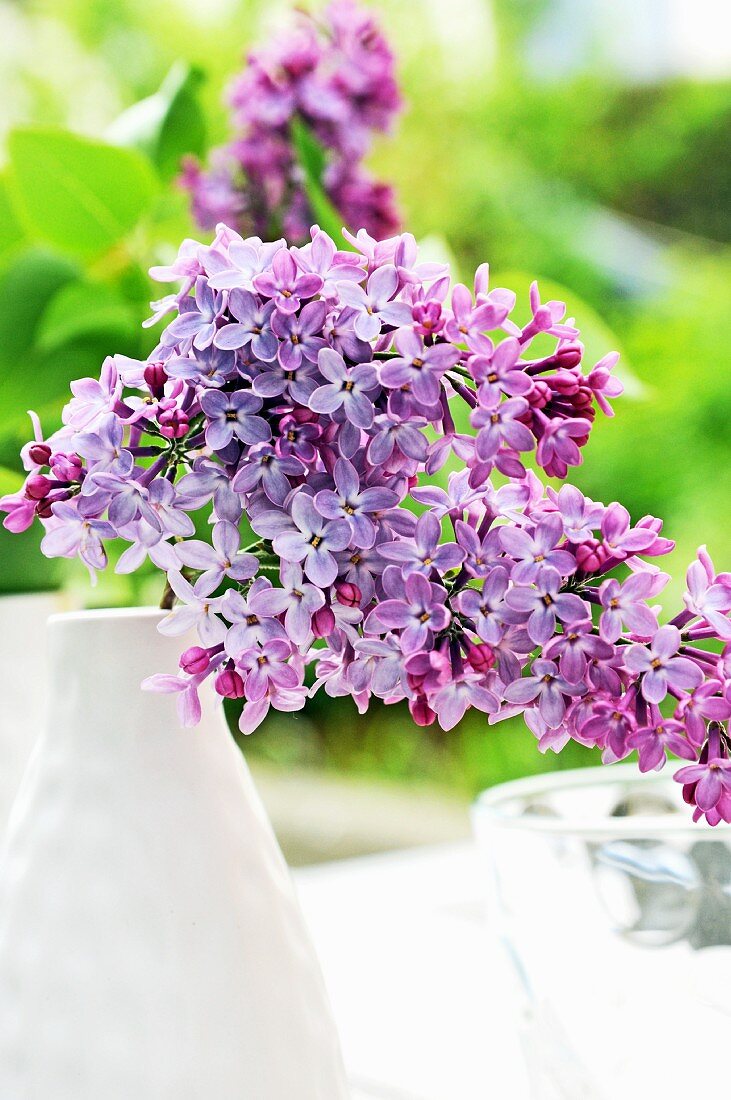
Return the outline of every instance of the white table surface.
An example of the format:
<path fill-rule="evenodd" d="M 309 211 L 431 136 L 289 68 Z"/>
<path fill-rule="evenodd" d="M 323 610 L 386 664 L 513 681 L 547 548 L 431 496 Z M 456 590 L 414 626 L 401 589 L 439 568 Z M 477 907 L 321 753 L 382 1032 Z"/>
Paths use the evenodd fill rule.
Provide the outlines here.
<path fill-rule="evenodd" d="M 486 923 L 482 898 L 482 871 L 475 846 L 466 842 L 378 855 L 298 869 L 295 874 L 302 905 L 319 954 L 332 1002 L 355 1100 L 528 1100 L 528 1086 L 512 1008 L 507 964 Z"/>

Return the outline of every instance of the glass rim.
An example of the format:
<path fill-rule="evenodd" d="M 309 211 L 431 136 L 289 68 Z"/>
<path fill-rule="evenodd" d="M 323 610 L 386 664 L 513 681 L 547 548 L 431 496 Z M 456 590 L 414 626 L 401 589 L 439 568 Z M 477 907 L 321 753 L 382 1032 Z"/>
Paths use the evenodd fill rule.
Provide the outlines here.
<path fill-rule="evenodd" d="M 503 828 L 537 833 L 632 836 L 653 834 L 695 836 L 703 835 L 704 839 L 723 836 L 724 823 L 714 827 L 703 821 L 695 823 L 691 818 L 691 808 L 681 801 L 679 784 L 677 788 L 680 806 L 687 809 L 688 817 L 677 814 L 641 813 L 615 817 L 602 814 L 570 813 L 563 817 L 521 812 L 514 814 L 507 812 L 507 805 L 551 792 L 572 791 L 583 787 L 608 786 L 620 783 L 634 788 L 672 781 L 666 773 L 640 773 L 635 764 L 617 764 L 550 772 L 509 781 L 487 789 L 478 795 L 471 808 L 472 820 L 477 832 L 483 826 L 493 829 Z"/>

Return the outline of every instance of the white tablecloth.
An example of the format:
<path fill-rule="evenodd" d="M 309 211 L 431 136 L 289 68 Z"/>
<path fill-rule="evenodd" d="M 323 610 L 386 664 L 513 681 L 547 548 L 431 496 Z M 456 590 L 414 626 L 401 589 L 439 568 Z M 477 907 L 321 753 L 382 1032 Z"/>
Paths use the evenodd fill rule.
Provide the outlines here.
<path fill-rule="evenodd" d="M 367 857 L 298 869 L 296 879 L 301 900 L 323 967 L 341 1037 L 346 1064 L 356 1100 L 528 1100 L 528 1087 L 511 1004 L 506 962 L 485 921 L 482 899 L 482 872 L 475 847 L 468 842 Z"/>

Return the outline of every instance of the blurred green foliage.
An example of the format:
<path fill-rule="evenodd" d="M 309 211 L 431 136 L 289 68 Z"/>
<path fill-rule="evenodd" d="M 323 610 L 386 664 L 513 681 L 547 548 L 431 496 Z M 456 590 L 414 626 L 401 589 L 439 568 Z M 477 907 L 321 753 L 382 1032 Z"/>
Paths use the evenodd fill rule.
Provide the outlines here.
<path fill-rule="evenodd" d="M 440 238 L 464 279 L 485 258 L 491 262 L 493 285 L 512 285 L 525 301 L 529 279 L 537 275 L 551 295 L 566 297 L 595 359 L 617 343 L 631 369 L 627 398 L 617 403 L 617 418 L 599 423 L 576 482 L 597 499 L 621 499 L 636 517 L 648 511 L 665 517 L 667 533 L 678 541 L 668 602 L 680 598 L 684 570 L 698 543 L 706 541 L 719 567 L 731 567 L 731 458 L 728 308 L 731 226 L 730 158 L 731 84 L 719 79 L 630 82 L 592 53 L 566 76 L 541 79 L 526 61 L 526 44 L 551 0 L 463 0 L 455 4 L 374 1 L 399 57 L 407 108 L 396 136 L 381 141 L 372 158 L 373 170 L 399 187 L 407 227 L 419 237 Z M 21 6 L 0 0 L 6 48 L 5 95 L 0 110 L 0 137 L 10 131 L 0 189 L 0 465 L 17 471 L 17 449 L 28 436 L 27 407 L 36 408 L 52 428 L 70 378 L 96 373 L 106 353 L 143 354 L 156 337 L 139 329 L 155 289 L 145 274 L 150 263 L 168 259 L 193 227 L 174 180 L 180 156 L 224 140 L 228 127 L 222 92 L 249 44 L 261 38 L 288 7 L 263 0 L 63 0 L 31 0 Z M 403 707 L 378 707 L 359 718 L 351 704 L 322 695 L 299 716 L 274 716 L 246 745 L 282 763 L 294 760 L 395 776 L 424 775 L 468 792 L 515 774 L 588 761 L 579 746 L 544 760 L 521 723 L 490 727 L 477 715 L 449 734 L 414 728 Z M 27 539 L 0 538 L 0 588 L 38 587 L 49 575 Z M 95 603 L 155 599 L 157 578 L 116 578 L 110 571 L 92 597 Z M 75 568 L 67 581 L 80 598 L 90 599 L 86 574 Z"/>

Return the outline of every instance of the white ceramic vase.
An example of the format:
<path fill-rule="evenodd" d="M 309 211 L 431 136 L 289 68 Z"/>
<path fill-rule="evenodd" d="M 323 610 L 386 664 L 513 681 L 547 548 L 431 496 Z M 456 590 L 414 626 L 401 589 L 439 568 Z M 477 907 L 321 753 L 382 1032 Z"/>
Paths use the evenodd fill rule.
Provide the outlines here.
<path fill-rule="evenodd" d="M 44 723 L 47 697 L 46 624 L 49 616 L 58 609 L 58 597 L 53 593 L 0 596 L 0 845 L 4 836 L 9 814 L 30 755 Z"/>
<path fill-rule="evenodd" d="M 155 671 L 175 672 L 180 640 L 164 638 L 155 631 L 161 612 L 135 610 L 75 613 L 49 620 L 51 679 L 49 720 L 33 754 L 13 811 L 0 876 L 0 1095 L 11 1100 L 345 1100 L 348 1094 L 336 1035 L 318 965 L 299 911 L 288 871 L 245 764 L 212 700 L 199 727 L 185 731 L 177 722 L 174 697 L 141 692 L 141 679 Z"/>

